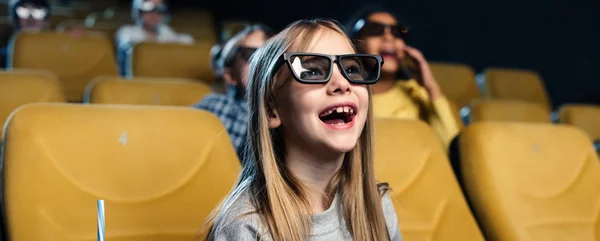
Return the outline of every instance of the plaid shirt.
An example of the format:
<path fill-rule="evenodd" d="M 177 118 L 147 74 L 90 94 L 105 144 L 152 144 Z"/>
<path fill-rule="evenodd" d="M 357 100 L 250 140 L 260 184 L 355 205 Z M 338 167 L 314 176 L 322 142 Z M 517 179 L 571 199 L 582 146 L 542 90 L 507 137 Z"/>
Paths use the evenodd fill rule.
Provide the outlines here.
<path fill-rule="evenodd" d="M 194 105 L 194 108 L 205 110 L 213 113 L 220 119 L 224 126 L 226 128 L 231 139 L 234 147 L 239 155 L 246 136 L 248 124 L 248 114 L 246 102 L 235 97 L 235 91 L 228 91 L 228 95 L 218 94 L 211 94 L 203 98 L 198 104 Z"/>

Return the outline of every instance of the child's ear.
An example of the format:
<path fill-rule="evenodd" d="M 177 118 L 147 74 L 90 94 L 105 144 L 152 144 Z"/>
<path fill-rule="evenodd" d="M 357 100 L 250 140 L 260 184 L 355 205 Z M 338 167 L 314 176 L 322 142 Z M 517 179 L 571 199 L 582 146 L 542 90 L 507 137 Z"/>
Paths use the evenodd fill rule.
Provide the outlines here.
<path fill-rule="evenodd" d="M 281 121 L 280 117 L 275 108 L 269 107 L 267 108 L 267 112 L 268 124 L 269 128 L 273 128 L 271 129 L 277 128 L 281 125 Z"/>

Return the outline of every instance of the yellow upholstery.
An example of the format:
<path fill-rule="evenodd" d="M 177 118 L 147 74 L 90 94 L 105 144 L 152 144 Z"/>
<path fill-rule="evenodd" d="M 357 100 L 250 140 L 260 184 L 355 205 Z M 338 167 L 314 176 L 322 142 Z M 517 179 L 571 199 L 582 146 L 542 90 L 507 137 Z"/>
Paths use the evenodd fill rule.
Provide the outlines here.
<path fill-rule="evenodd" d="M 112 75 L 117 75 L 117 66 L 115 60 L 112 42 L 104 36 L 94 35 L 87 35 L 81 38 L 77 38 L 68 34 L 52 33 L 32 33 L 22 32 L 16 35 L 14 46 L 14 52 L 12 58 L 12 68 L 21 68 L 42 69 L 50 71 L 57 75 L 65 90 L 67 100 L 72 101 L 81 101 L 85 87 L 96 76 L 109 74 Z"/>
<path fill-rule="evenodd" d="M 38 240 L 96 241 L 96 200 L 105 199 L 106 221 L 106 240 L 119 241 L 188 241 L 194 237 L 211 211 L 230 190 L 240 171 L 240 165 L 227 133 L 218 118 L 207 112 L 183 107 L 157 107 L 122 105 L 35 104 L 22 107 L 10 120 L 6 135 L 3 172 L 4 203 L 9 237 L 14 241 Z"/>
<path fill-rule="evenodd" d="M 514 100 L 480 100 L 471 103 L 470 112 L 470 119 L 471 123 L 482 121 L 502 121 L 525 122 L 540 122 L 551 123 L 551 115 L 550 111 L 540 104 L 536 103 Z"/>
<path fill-rule="evenodd" d="M 475 81 L 475 73 L 473 69 L 466 65 L 449 63 L 433 62 L 430 63 L 431 69 L 439 85 L 445 96 L 457 104 L 459 108 L 468 105 L 473 99 L 479 99 L 481 95 Z"/>
<path fill-rule="evenodd" d="M 135 45 L 131 57 L 131 74 L 135 76 L 160 77 L 175 77 L 195 79 L 201 80 L 211 84 L 214 79 L 210 63 L 210 49 L 212 46 L 210 43 L 200 42 L 193 45 L 154 43 L 147 42 Z"/>
<path fill-rule="evenodd" d="M 486 97 L 494 99 L 511 99 L 528 101 L 541 104 L 549 110 L 551 110 L 552 106 L 541 78 L 538 73 L 528 70 L 493 68 L 489 68 L 484 71 Z"/>
<path fill-rule="evenodd" d="M 396 119 L 375 119 L 375 173 L 378 181 L 389 183 L 391 190 L 390 195 L 397 213 L 401 231 L 405 240 L 448 241 L 458 240 L 463 241 L 484 240 L 475 220 L 469 209 L 444 151 L 433 133 L 426 123 L 420 121 Z"/>
<path fill-rule="evenodd" d="M 201 42 L 213 44 L 213 45 L 217 43 L 217 36 L 213 27 L 214 26 L 199 25 L 201 26 L 195 25 L 181 25 L 172 27 L 179 33 L 183 33 L 191 35 L 195 40 L 197 42 Z"/>
<path fill-rule="evenodd" d="M 73 30 L 82 30 L 88 33 L 100 33 L 105 34 L 108 38 L 113 39 L 115 38 L 115 34 L 120 26 L 116 24 L 112 24 L 104 23 L 94 24 L 94 27 L 87 26 L 83 20 L 74 20 L 70 19 L 62 22 L 56 27 L 56 32 L 61 32 L 61 33 L 65 32 L 67 33 Z"/>
<path fill-rule="evenodd" d="M 97 78 L 91 83 L 86 92 L 86 102 L 90 103 L 107 104 L 131 104 L 154 105 L 189 106 L 199 102 L 205 95 L 211 93 L 211 89 L 206 84 L 196 81 L 172 78 L 163 78 L 139 77 L 129 80 L 114 76 L 105 76 Z"/>
<path fill-rule="evenodd" d="M 600 106 L 590 105 L 573 105 L 566 105 L 561 107 L 559 111 L 559 116 L 560 122 L 568 124 L 574 125 L 584 130 L 589 136 L 593 140 L 600 140 Z"/>
<path fill-rule="evenodd" d="M 600 162 L 584 133 L 576 128 L 542 123 L 488 123 L 476 123 L 464 130 L 460 139 L 461 167 L 465 189 L 486 236 L 490 240 L 533 241 L 562 241 L 566 240 L 589 241 L 600 241 Z"/>
<path fill-rule="evenodd" d="M 206 41 L 212 45 L 217 44 L 217 36 L 216 32 L 214 28 L 215 25 L 213 19 L 214 19 L 213 14 L 209 11 L 197 9 L 178 9 L 171 14 L 171 18 L 169 24 L 178 32 L 187 33 L 193 36 L 197 42 L 200 41 Z"/>
<path fill-rule="evenodd" d="M 60 84 L 54 75 L 46 71 L 36 70 L 17 70 L 13 71 L 0 71 L 0 129 L 0 139 L 3 132 L 4 123 L 12 112 L 19 107 L 25 104 L 37 102 L 64 102 L 65 98 Z"/>

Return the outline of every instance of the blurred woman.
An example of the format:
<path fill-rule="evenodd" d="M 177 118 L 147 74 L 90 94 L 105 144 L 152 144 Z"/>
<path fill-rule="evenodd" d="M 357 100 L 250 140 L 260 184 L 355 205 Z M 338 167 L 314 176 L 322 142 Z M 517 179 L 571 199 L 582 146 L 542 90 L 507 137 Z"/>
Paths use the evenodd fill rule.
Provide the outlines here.
<path fill-rule="evenodd" d="M 452 110 L 448 101 L 445 97 L 434 77 L 428 62 L 420 51 L 406 44 L 410 28 L 403 20 L 380 5 L 364 8 L 348 25 L 351 35 L 355 40 L 356 45 L 360 52 L 368 54 L 382 55 L 384 59 L 381 78 L 378 83 L 373 86 L 373 109 L 375 118 L 397 118 L 420 119 L 429 123 L 443 145 L 447 149 L 451 141 L 459 133 L 459 126 L 453 116 Z"/>

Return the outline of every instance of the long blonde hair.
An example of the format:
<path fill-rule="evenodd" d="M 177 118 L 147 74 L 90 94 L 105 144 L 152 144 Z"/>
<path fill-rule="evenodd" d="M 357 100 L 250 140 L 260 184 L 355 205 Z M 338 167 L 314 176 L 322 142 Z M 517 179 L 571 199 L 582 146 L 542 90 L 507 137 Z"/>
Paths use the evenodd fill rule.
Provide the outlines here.
<path fill-rule="evenodd" d="M 230 210 L 232 205 L 243 195 L 248 195 L 262 222 L 263 231 L 275 240 L 299 241 L 308 239 L 311 225 L 311 211 L 303 183 L 292 174 L 285 165 L 284 144 L 277 129 L 269 129 L 268 124 L 268 109 L 274 108 L 278 88 L 283 80 L 276 80 L 279 76 L 277 66 L 279 57 L 285 52 L 291 51 L 298 52 L 306 51 L 313 37 L 324 31 L 333 31 L 348 37 L 337 22 L 326 20 L 301 20 L 293 23 L 261 47 L 251 58 L 248 79 L 247 99 L 250 110 L 247 145 L 243 160 L 243 170 L 235 187 L 210 217 L 207 225 L 210 229 L 206 240 L 213 240 L 215 234 L 220 232 L 225 224 L 223 218 Z M 378 241 L 389 240 L 381 203 L 381 197 L 374 175 L 372 148 L 372 114 L 370 105 L 367 120 L 356 146 L 346 154 L 341 168 L 329 186 L 328 191 L 331 197 L 337 192 L 341 194 L 344 210 L 344 217 L 349 230 L 354 240 L 369 241 Z"/>

